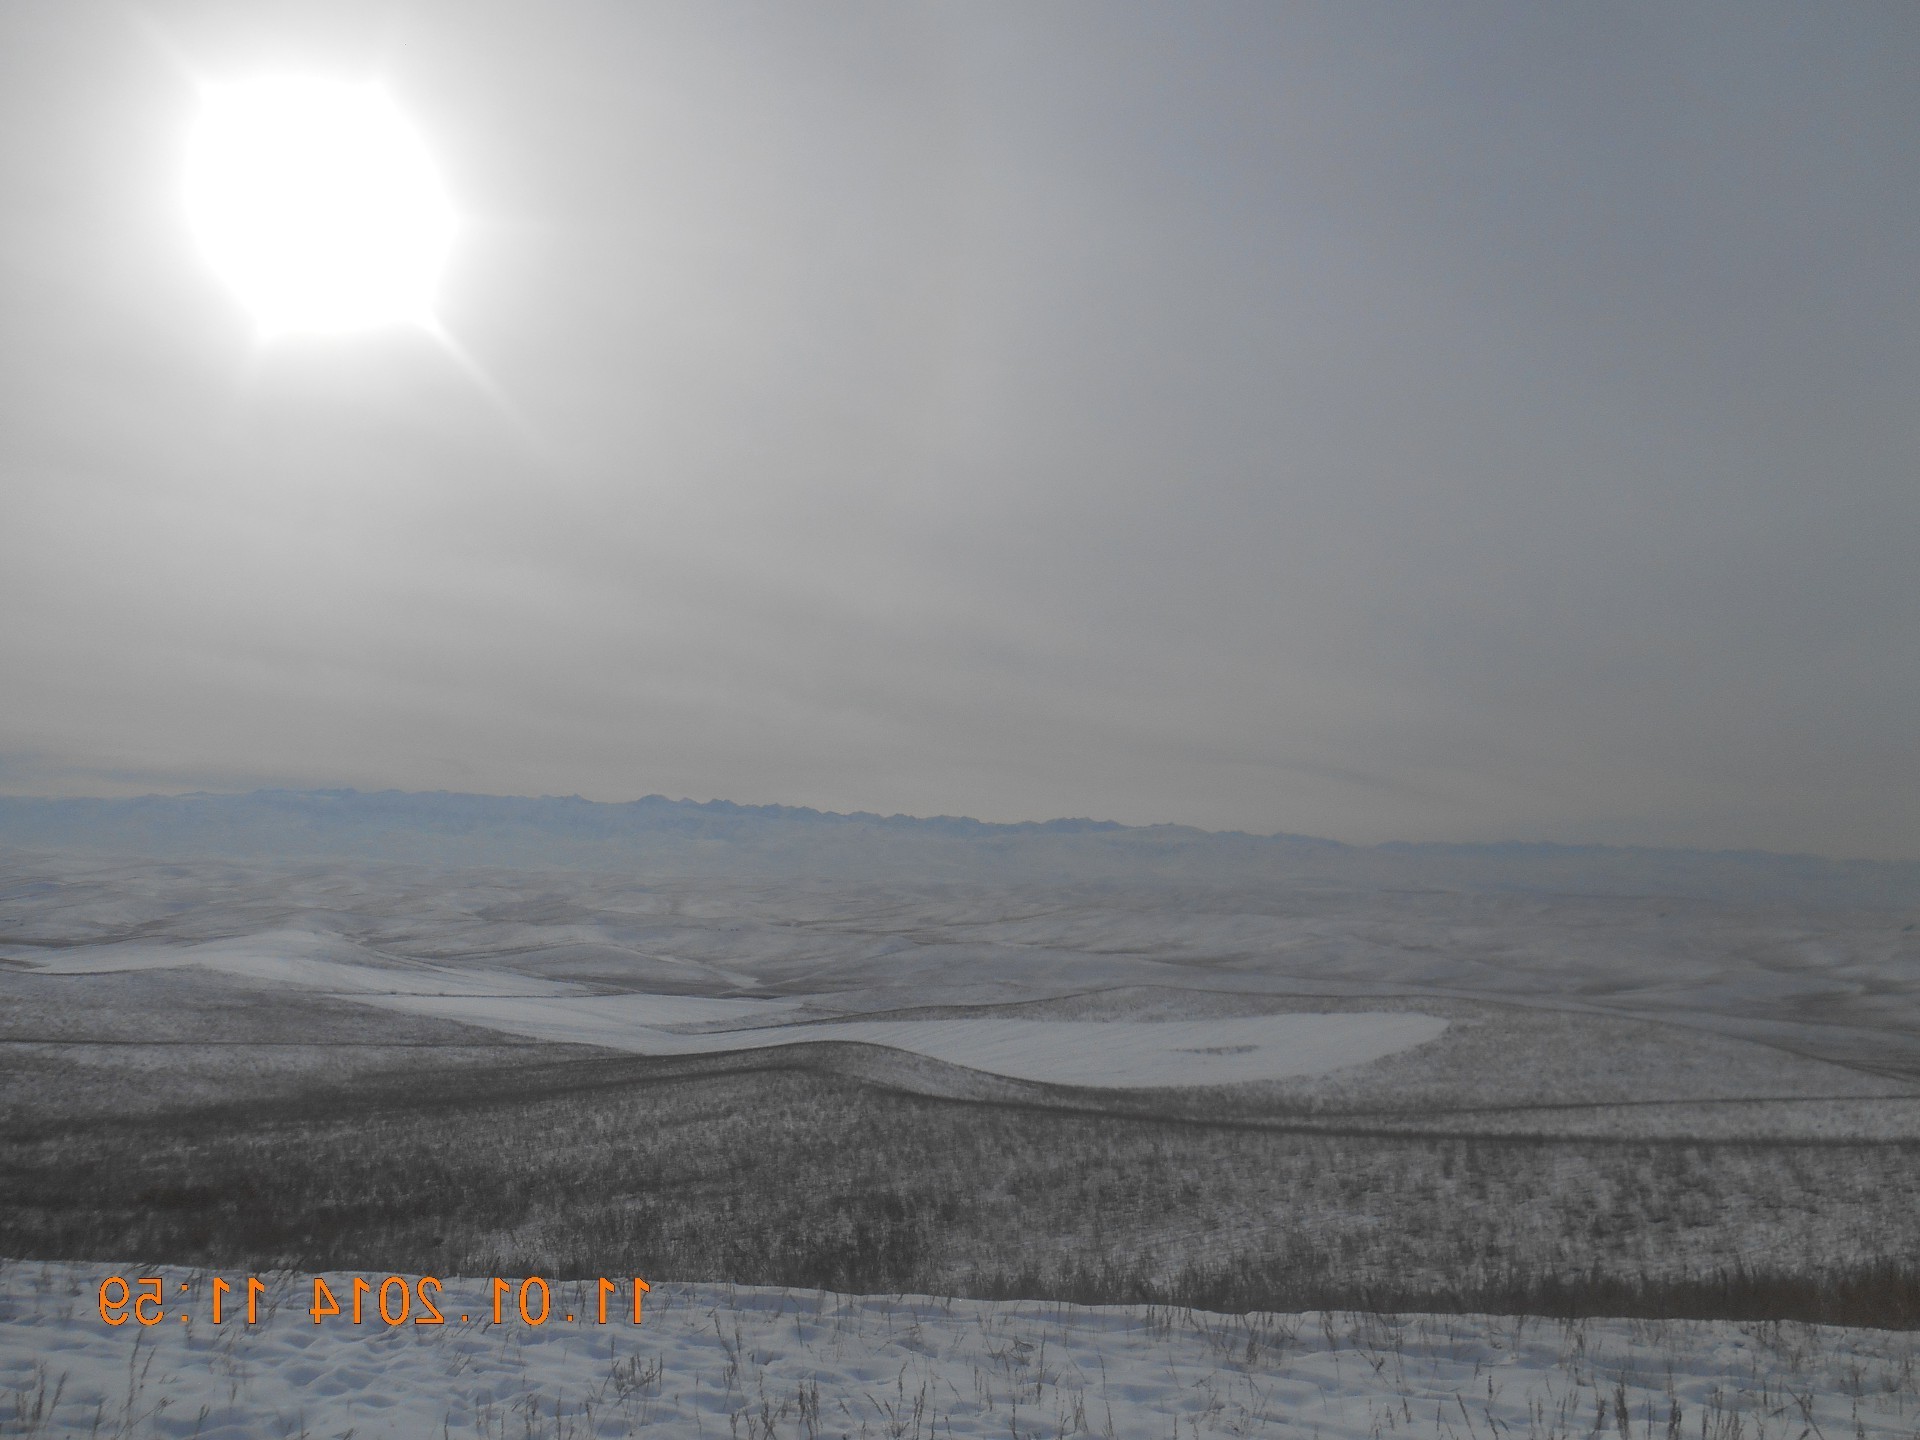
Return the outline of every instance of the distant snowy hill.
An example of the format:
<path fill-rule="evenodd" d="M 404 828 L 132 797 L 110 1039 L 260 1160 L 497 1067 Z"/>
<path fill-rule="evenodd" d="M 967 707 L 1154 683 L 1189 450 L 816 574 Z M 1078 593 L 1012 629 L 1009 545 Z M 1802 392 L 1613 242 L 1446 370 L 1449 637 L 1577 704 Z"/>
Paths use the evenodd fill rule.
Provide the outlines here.
<path fill-rule="evenodd" d="M 264 790 L 242 795 L 195 794 L 119 800 L 0 797 L 0 845 L 166 858 L 368 859 L 445 866 L 493 865 L 634 870 L 646 873 L 859 876 L 965 881 L 1330 885 L 1345 889 L 1436 889 L 1540 894 L 1655 895 L 1739 903 L 1783 903 L 1903 909 L 1920 905 L 1920 862 L 1844 861 L 1768 853 L 1545 844 L 1389 844 L 1367 847 L 1286 834 L 1268 836 L 1077 819 L 1003 825 L 966 818 L 840 814 L 803 808 L 647 798 L 617 805 L 567 797 L 518 798 L 448 793 Z"/>

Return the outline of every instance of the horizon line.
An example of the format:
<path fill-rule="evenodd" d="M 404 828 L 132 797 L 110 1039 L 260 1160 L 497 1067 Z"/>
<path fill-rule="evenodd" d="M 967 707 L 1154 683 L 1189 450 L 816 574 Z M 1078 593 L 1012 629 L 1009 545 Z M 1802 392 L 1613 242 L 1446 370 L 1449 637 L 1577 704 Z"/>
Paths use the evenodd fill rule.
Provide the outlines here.
<path fill-rule="evenodd" d="M 788 813 L 840 820 L 928 824 L 950 822 L 1002 830 L 1044 830 L 1071 826 L 1102 831 L 1177 830 L 1197 836 L 1298 843 L 1354 851 L 1463 850 L 1484 851 L 1523 850 L 1626 854 L 1638 853 L 1804 861 L 1846 866 L 1920 866 L 1920 857 L 1879 858 L 1746 848 L 1548 840 L 1393 840 L 1359 843 L 1286 831 L 1217 830 L 1171 821 L 1132 823 L 1081 816 L 1058 816 L 1040 820 L 998 821 L 945 813 L 935 815 L 826 810 L 811 806 L 737 801 L 719 797 L 703 801 L 656 792 L 625 800 L 593 800 L 575 793 L 534 795 L 441 789 L 409 790 L 393 787 L 367 791 L 352 786 L 258 786 L 249 790 L 199 790 L 147 793 L 133 796 L 35 795 L 0 792 L 0 802 L 127 805 L 150 801 L 241 800 L 268 796 L 401 797 L 573 803 L 612 809 L 655 802 L 674 806 Z"/>

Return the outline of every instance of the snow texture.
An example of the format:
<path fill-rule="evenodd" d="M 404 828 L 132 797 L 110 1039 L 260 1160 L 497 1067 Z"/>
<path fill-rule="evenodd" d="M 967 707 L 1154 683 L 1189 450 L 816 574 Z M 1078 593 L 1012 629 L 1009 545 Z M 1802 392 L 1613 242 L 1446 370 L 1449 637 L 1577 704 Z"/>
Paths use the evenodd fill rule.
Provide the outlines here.
<path fill-rule="evenodd" d="M 195 966 L 249 980 L 339 994 L 351 998 L 382 994 L 487 996 L 559 996 L 585 993 L 581 985 L 484 969 L 457 969 L 420 962 L 391 960 L 384 964 L 368 963 L 367 952 L 334 938 L 303 930 L 277 929 L 260 934 L 193 945 L 126 943 L 72 948 L 34 957 L 30 966 L 49 974 L 86 975 Z"/>
<path fill-rule="evenodd" d="M 1272 1014 L 1198 1020 L 1146 1022 L 1015 1019 L 866 1020 L 676 1034 L 654 1027 L 675 1022 L 654 1015 L 688 1013 L 690 1019 L 721 1018 L 711 1013 L 692 1014 L 694 998 L 632 994 L 588 999 L 533 1000 L 404 995 L 351 997 L 390 1008 L 450 1018 L 514 1034 L 596 1045 L 647 1055 L 687 1055 L 820 1042 L 864 1043 L 917 1053 L 950 1064 L 1024 1080 L 1091 1087 L 1135 1088 L 1213 1085 L 1316 1075 L 1386 1057 L 1439 1037 L 1448 1023 L 1439 1017 L 1415 1013 Z M 699 1000 L 700 1007 L 753 1006 L 752 1001 Z"/>
<path fill-rule="evenodd" d="M 447 1280 L 440 1326 L 382 1323 L 373 1312 L 384 1276 L 371 1275 L 365 1323 L 310 1319 L 311 1276 L 273 1275 L 259 1324 L 241 1324 L 233 1295 L 222 1327 L 208 1323 L 208 1274 L 171 1268 L 13 1262 L 0 1267 L 0 1433 L 253 1440 L 273 1436 L 729 1436 L 966 1436 L 1211 1434 L 1339 1437 L 1642 1434 L 1772 1437 L 1910 1435 L 1915 1427 L 1914 1334 L 1795 1325 L 1319 1313 L 1233 1316 L 1145 1307 L 846 1296 L 815 1291 L 659 1283 L 646 1298 L 642 1325 L 630 1325 L 619 1296 L 608 1325 L 594 1323 L 594 1285 L 553 1284 L 546 1324 L 521 1321 L 517 1276 L 495 1326 L 487 1280 Z M 152 1327 L 103 1324 L 96 1299 L 105 1276 L 161 1276 L 167 1315 Z M 333 1274 L 331 1291 L 350 1305 L 352 1275 Z"/>
<path fill-rule="evenodd" d="M 1421 1013 L 1276 1014 L 1151 1022 L 1036 1019 L 859 1020 L 764 1025 L 799 1007 L 801 1001 L 644 993 L 587 994 L 579 984 L 488 969 L 460 969 L 416 961 L 376 965 L 337 957 L 366 953 L 340 940 L 296 930 L 188 946 L 122 944 L 68 949 L 34 957 L 30 967 L 49 974 L 87 975 L 194 965 L 262 983 L 312 990 L 387 1009 L 451 1019 L 504 1033 L 656 1056 L 707 1054 L 819 1042 L 861 1043 L 921 1054 L 948 1064 L 1029 1081 L 1090 1087 L 1145 1088 L 1217 1085 L 1318 1075 L 1382 1058 L 1436 1039 L 1448 1021 Z M 680 1034 L 670 1027 L 715 1026 L 739 1027 Z"/>

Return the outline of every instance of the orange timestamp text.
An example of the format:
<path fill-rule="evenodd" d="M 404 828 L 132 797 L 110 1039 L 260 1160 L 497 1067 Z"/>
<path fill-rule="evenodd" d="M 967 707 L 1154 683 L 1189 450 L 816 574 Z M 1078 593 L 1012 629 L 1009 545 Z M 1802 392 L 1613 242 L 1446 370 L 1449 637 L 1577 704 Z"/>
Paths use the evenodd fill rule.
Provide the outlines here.
<path fill-rule="evenodd" d="M 445 1324 L 443 1284 L 438 1277 L 389 1275 L 376 1284 L 362 1275 L 339 1281 L 339 1290 L 324 1276 L 311 1277 L 311 1303 L 306 1311 L 316 1326 L 334 1317 L 355 1325 L 378 1321 L 388 1326 Z M 99 1286 L 98 1309 L 107 1326 L 123 1326 L 130 1318 L 148 1328 L 171 1318 L 185 1323 L 196 1317 L 192 1285 L 182 1282 L 173 1312 L 167 1309 L 166 1283 L 158 1276 L 146 1276 L 132 1282 L 120 1275 L 111 1275 Z M 497 1277 L 490 1280 L 492 1324 L 510 1324 L 515 1314 L 524 1325 L 540 1326 L 555 1318 L 550 1283 L 534 1275 L 515 1282 Z M 244 1294 L 244 1324 L 259 1324 L 267 1285 L 257 1277 L 247 1277 L 243 1290 L 217 1275 L 207 1288 L 206 1318 L 216 1326 L 238 1318 Z M 595 1323 L 643 1323 L 643 1298 L 652 1287 L 638 1276 L 619 1280 L 598 1278 L 592 1315 Z M 583 1317 L 569 1311 L 563 1318 L 567 1323 Z M 471 1324 L 472 1314 L 461 1313 L 458 1321 Z"/>

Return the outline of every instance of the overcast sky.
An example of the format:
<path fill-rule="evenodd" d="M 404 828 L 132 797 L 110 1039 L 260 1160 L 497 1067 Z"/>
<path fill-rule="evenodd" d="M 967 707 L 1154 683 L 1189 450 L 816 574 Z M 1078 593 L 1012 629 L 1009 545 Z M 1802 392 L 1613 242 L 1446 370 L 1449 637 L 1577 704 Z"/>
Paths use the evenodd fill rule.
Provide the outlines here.
<path fill-rule="evenodd" d="M 1920 8 L 1910 4 L 1103 4 L 155 3 L 0 3 L 0 792 L 118 794 L 285 784 L 742 800 L 1018 820 L 1075 815 L 1371 840 L 1541 838 L 1920 856 Z M 180 158 L 201 82 L 285 72 L 381 78 L 424 135 L 463 220 L 439 313 L 464 358 L 417 330 L 261 344 L 184 226 Z"/>

